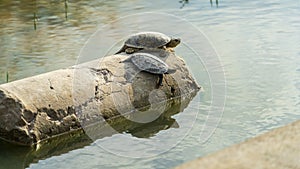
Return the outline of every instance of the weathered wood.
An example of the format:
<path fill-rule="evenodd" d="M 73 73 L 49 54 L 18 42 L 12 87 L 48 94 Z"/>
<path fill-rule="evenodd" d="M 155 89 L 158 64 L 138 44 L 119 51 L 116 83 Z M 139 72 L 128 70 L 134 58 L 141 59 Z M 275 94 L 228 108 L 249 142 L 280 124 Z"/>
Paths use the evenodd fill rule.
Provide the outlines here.
<path fill-rule="evenodd" d="M 158 80 L 158 76 L 144 72 L 139 72 L 133 64 L 119 62 L 129 57 L 126 55 L 117 55 L 109 56 L 65 69 L 55 71 L 0 85 L 0 136 L 2 139 L 20 144 L 31 145 L 40 141 L 90 125 L 102 121 L 118 116 L 132 113 L 132 109 L 151 109 L 148 104 L 159 104 L 173 98 L 184 98 L 199 90 L 198 84 L 194 81 L 185 65 L 184 61 L 171 53 L 164 59 L 169 66 L 178 70 L 173 74 L 168 74 L 164 75 L 163 85 L 156 89 L 156 85 Z M 167 109 L 172 104 L 164 104 Z"/>

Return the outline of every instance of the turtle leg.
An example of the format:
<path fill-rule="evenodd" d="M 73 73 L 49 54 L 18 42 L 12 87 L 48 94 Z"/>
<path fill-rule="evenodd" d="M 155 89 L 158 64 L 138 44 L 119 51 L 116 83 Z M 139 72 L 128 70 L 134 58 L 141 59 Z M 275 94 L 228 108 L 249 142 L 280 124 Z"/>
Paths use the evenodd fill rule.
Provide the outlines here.
<path fill-rule="evenodd" d="M 167 49 L 171 52 L 175 52 L 174 48 L 169 48 Z"/>
<path fill-rule="evenodd" d="M 125 51 L 127 47 L 125 44 L 123 47 L 122 45 L 122 48 L 118 51 L 114 54 L 118 54 L 121 53 Z"/>
<path fill-rule="evenodd" d="M 174 49 L 171 47 L 165 46 L 161 46 L 163 47 L 159 47 L 159 49 L 162 49 L 170 52 L 174 52 Z"/>
<path fill-rule="evenodd" d="M 164 74 L 159 74 L 159 80 L 157 84 L 157 88 L 159 88 L 161 85 L 162 87 L 163 75 Z"/>
<path fill-rule="evenodd" d="M 128 54 L 132 54 L 132 53 L 136 52 L 136 49 L 132 48 L 127 48 L 126 50 L 125 48 L 125 52 Z"/>

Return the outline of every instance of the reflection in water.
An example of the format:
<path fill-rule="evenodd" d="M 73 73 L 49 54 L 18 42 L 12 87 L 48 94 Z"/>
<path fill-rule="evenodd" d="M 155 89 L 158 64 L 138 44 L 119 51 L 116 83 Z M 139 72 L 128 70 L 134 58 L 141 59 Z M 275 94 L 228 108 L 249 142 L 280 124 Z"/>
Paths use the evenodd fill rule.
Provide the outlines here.
<path fill-rule="evenodd" d="M 67 21 L 68 17 L 68 4 L 67 0 L 65 0 L 65 18 Z"/>
<path fill-rule="evenodd" d="M 215 1 L 217 8 L 219 5 L 219 4 L 218 0 Z M 210 0 L 211 8 L 213 5 L 213 0 Z"/>
<path fill-rule="evenodd" d="M 180 8 L 182 9 L 185 5 L 189 3 L 189 0 L 181 0 L 178 2 L 182 4 Z"/>
<path fill-rule="evenodd" d="M 4 82 L 8 83 L 9 81 L 9 72 L 6 72 L 6 81 Z"/>
<path fill-rule="evenodd" d="M 33 18 L 34 22 L 33 21 L 34 25 L 34 30 L 38 29 L 37 28 L 37 21 L 38 19 L 36 15 L 36 12 L 34 12 L 34 20 Z"/>
<path fill-rule="evenodd" d="M 186 107 L 188 102 L 184 103 L 182 106 L 180 102 L 178 103 L 172 102 L 172 103 L 168 105 L 169 109 L 168 109 L 159 116 L 154 120 L 150 122 L 146 123 L 141 123 L 135 122 L 131 120 L 130 121 L 131 117 L 119 117 L 116 119 L 107 121 L 110 126 L 120 133 L 124 132 L 129 133 L 133 136 L 140 138 L 147 138 L 155 136 L 155 134 L 162 130 L 166 130 L 172 127 L 173 128 L 179 128 L 179 124 L 176 121 L 172 116 L 182 111 L 182 107 L 180 106 Z M 144 119 L 152 118 L 152 113 L 148 111 L 146 112 L 148 113 L 138 112 L 134 112 L 132 115 L 132 119 L 136 119 L 136 114 L 134 113 L 140 113 L 139 117 L 140 116 L 143 116 Z M 159 105 L 155 105 L 158 106 L 159 108 Z M 118 121 L 118 123 L 115 122 Z M 123 124 L 121 125 L 118 124 Z M 126 126 L 125 128 L 123 127 Z"/>
<path fill-rule="evenodd" d="M 11 169 L 21 169 L 25 168 L 24 164 L 23 164 L 26 157 L 27 153 L 31 151 L 31 149 L 30 147 L 20 146 L 16 146 L 0 140 L 0 162 L 1 166 L 0 168 Z"/>
<path fill-rule="evenodd" d="M 81 130 L 71 133 L 53 138 L 45 141 L 39 144 L 32 147 L 15 146 L 5 142 L 0 141 L 0 150 L 1 148 L 0 160 L 1 166 L 4 166 L 4 168 L 15 169 L 13 168 L 19 169 L 28 167 L 31 163 L 36 163 L 40 160 L 67 153 L 72 150 L 82 148 L 93 143 L 93 140 L 88 136 Z M 92 125 L 85 129 L 89 135 L 93 132 L 95 137 L 92 139 L 100 139 L 106 137 L 110 137 L 115 134 L 126 133 L 130 133 L 132 136 L 140 138 L 147 138 L 155 136 L 158 132 L 171 128 L 178 128 L 180 127 L 176 121 L 172 116 L 178 113 L 183 111 L 183 109 L 187 107 L 189 103 L 196 93 L 195 93 L 180 101 L 181 98 L 175 99 L 168 101 L 167 105 L 168 109 L 164 112 L 156 119 L 148 123 L 138 123 L 130 120 L 132 115 L 125 117 L 121 116 L 108 120 L 104 124 L 103 122 L 96 124 Z M 144 114 L 141 112 L 140 116 L 145 116 L 146 119 L 151 114 Z M 15 163 L 10 163 L 12 159 Z M 111 131 L 112 127 L 115 131 Z"/>
<path fill-rule="evenodd" d="M 44 159 L 53 156 L 59 155 L 70 151 L 75 149 L 84 147 L 92 142 L 89 137 L 88 137 L 81 131 L 62 136 L 47 140 L 48 141 L 32 147 L 18 146 L 14 145 L 4 142 L 0 141 L 0 146 L 1 152 L 0 157 L 1 166 L 5 168 L 14 169 L 23 169 L 27 167 L 32 163 L 37 163 L 40 159 Z"/>

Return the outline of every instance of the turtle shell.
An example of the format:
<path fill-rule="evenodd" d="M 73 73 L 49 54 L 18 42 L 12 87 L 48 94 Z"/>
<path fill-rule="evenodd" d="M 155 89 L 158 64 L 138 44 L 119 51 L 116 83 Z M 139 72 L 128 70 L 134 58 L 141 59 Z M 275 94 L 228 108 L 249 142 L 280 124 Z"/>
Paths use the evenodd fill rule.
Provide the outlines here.
<path fill-rule="evenodd" d="M 125 42 L 125 45 L 129 47 L 138 48 L 156 48 L 161 47 L 165 45 L 171 41 L 171 38 L 164 34 L 157 32 L 142 32 L 131 35 Z"/>
<path fill-rule="evenodd" d="M 168 72 L 168 65 L 160 59 L 155 56 L 151 54 L 145 53 L 134 53 L 136 54 L 132 54 L 130 58 L 131 62 L 139 69 L 143 71 L 145 71 L 154 74 L 163 74 Z"/>

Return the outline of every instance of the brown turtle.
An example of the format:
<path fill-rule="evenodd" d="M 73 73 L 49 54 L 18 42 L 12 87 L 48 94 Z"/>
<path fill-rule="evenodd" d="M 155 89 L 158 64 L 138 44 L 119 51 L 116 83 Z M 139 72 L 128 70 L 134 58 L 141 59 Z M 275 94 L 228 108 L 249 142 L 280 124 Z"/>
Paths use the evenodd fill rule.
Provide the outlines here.
<path fill-rule="evenodd" d="M 127 40 L 126 40 L 123 46 L 116 54 L 118 54 L 122 52 L 127 52 L 125 53 L 130 54 L 142 49 L 153 48 L 162 48 L 160 49 L 172 48 L 176 47 L 180 42 L 180 39 L 178 38 L 171 38 L 168 36 L 162 33 L 156 32 L 142 32 L 131 35 Z"/>

